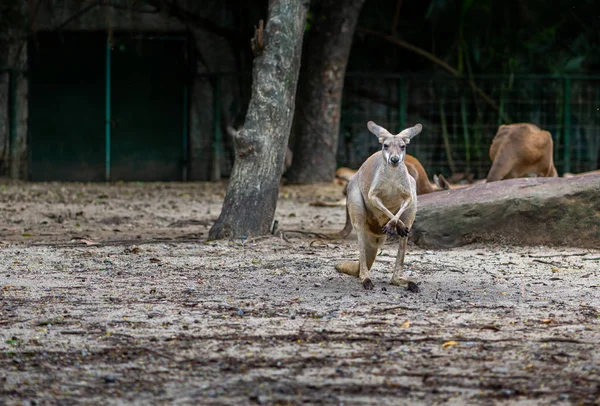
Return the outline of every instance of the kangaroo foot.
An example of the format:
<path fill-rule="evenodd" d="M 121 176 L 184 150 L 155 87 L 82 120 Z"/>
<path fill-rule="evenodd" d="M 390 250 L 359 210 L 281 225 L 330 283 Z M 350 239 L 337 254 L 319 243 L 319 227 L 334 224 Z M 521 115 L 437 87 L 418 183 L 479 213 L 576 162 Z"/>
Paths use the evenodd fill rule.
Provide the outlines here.
<path fill-rule="evenodd" d="M 408 290 L 415 293 L 419 292 L 419 288 L 417 284 L 413 282 L 406 279 L 400 278 L 395 278 L 393 277 L 390 283 L 393 285 L 404 287 Z"/>
<path fill-rule="evenodd" d="M 373 290 L 374 286 L 373 282 L 369 279 L 371 278 L 366 278 L 363 282 L 363 287 L 367 290 Z"/>

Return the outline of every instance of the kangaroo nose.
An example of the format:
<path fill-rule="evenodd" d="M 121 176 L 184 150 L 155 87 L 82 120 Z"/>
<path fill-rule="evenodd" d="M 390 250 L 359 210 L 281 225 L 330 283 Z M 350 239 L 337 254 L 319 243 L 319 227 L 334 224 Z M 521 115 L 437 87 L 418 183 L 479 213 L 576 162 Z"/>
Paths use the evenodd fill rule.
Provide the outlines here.
<path fill-rule="evenodd" d="M 396 164 L 400 161 L 400 158 L 397 156 L 392 156 L 390 159 L 391 163 Z"/>

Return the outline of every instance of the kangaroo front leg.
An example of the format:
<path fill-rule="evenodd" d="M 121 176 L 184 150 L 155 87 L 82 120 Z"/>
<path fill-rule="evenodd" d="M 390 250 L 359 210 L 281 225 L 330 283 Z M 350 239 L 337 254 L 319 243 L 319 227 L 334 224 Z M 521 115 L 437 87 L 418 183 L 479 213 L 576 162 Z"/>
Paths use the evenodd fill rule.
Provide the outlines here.
<path fill-rule="evenodd" d="M 380 210 L 390 218 L 390 221 L 384 226 L 383 231 L 390 236 L 394 236 L 399 235 L 403 237 L 408 236 L 409 228 L 400 220 L 400 216 L 405 212 L 412 202 L 411 198 L 404 200 L 398 211 L 395 215 L 385 206 L 375 191 L 370 191 L 368 196 L 371 204 L 372 205 Z"/>
<path fill-rule="evenodd" d="M 384 232 L 389 235 L 394 236 L 407 237 L 409 233 L 410 229 L 402 220 L 400 220 L 401 215 L 405 212 L 410 205 L 412 201 L 411 199 L 406 199 L 402 204 L 400 208 L 396 214 L 390 220 L 384 227 Z"/>
<path fill-rule="evenodd" d="M 394 285 L 406 287 L 409 290 L 413 292 L 418 292 L 419 290 L 418 286 L 414 282 L 410 281 L 403 276 L 404 266 L 405 252 L 406 254 L 407 237 L 403 237 L 400 242 L 394 269 L 393 275 L 390 283 Z"/>

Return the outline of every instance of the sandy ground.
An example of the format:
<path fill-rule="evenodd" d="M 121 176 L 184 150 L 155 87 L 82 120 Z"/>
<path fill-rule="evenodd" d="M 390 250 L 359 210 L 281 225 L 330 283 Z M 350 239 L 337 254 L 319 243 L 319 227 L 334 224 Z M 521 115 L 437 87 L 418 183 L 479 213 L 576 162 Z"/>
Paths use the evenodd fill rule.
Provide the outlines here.
<path fill-rule="evenodd" d="M 409 245 L 408 273 L 421 289 L 416 294 L 388 284 L 397 247 L 389 242 L 380 253 L 372 274 L 376 290 L 365 291 L 357 279 L 336 273 L 334 263 L 357 257 L 355 237 L 332 242 L 297 234 L 211 243 L 206 238 L 211 224 L 219 214 L 225 184 L 36 184 L 0 183 L 0 334 L 0 404 L 332 404 L 342 405 L 486 404 L 600 404 L 600 250 L 492 245 L 472 245 L 450 250 L 425 250 Z M 344 222 L 343 207 L 313 207 L 307 203 L 317 199 L 338 200 L 342 188 L 332 185 L 282 188 L 276 216 L 280 229 L 339 230 Z"/>

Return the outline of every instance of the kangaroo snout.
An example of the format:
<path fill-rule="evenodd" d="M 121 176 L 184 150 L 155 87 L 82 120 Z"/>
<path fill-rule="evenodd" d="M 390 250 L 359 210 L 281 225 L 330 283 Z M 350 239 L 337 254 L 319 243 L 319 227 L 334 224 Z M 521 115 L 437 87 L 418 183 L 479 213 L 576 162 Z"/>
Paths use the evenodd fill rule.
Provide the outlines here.
<path fill-rule="evenodd" d="M 400 162 L 400 156 L 398 155 L 392 155 L 390 158 L 390 162 L 393 166 L 397 166 Z"/>

